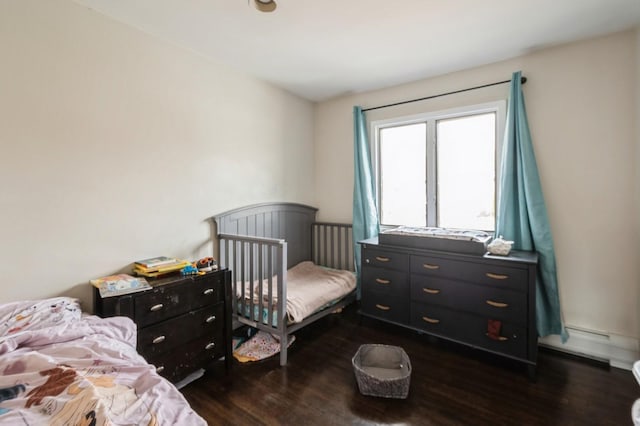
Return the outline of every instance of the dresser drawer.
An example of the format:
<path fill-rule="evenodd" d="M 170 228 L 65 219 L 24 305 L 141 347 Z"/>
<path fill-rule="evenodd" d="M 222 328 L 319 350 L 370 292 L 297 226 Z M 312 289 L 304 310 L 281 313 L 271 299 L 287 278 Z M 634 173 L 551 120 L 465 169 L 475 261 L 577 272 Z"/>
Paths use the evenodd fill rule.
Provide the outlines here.
<path fill-rule="evenodd" d="M 225 290 L 224 285 L 224 275 L 220 274 L 207 274 L 195 277 L 193 283 L 189 284 L 190 288 L 189 288 L 192 305 L 190 306 L 193 308 L 202 307 L 211 304 L 213 304 L 224 301 L 224 294 Z"/>
<path fill-rule="evenodd" d="M 376 266 L 391 269 L 406 271 L 408 266 L 408 262 L 409 256 L 404 253 L 400 253 L 392 251 L 364 248 L 362 255 L 363 266 Z"/>
<path fill-rule="evenodd" d="M 457 278 L 461 276 L 461 270 L 466 267 L 467 263 L 460 261 L 432 256 L 412 255 L 410 259 L 410 270 L 412 274 L 419 274 L 438 277 L 449 278 Z"/>
<path fill-rule="evenodd" d="M 466 268 L 461 269 L 461 275 L 462 279 L 470 281 L 479 284 L 497 287 L 501 287 L 517 291 L 527 292 L 527 283 L 528 273 L 527 269 L 523 269 L 506 266 L 500 264 L 480 263 L 475 263 L 469 262 Z"/>
<path fill-rule="evenodd" d="M 427 256 L 412 255 L 410 261 L 410 269 L 412 274 L 416 274 L 446 278 L 450 278 L 499 287 L 509 288 L 515 290 L 526 292 L 527 288 L 527 270 L 502 265 L 498 263 L 478 263 L 471 261 L 466 261 Z"/>
<path fill-rule="evenodd" d="M 487 318 L 500 320 L 522 325 L 526 325 L 528 318 L 528 302 L 526 293 L 505 289 L 472 284 L 463 284 L 463 288 L 461 291 L 464 295 L 460 301 L 460 309 L 481 315 Z"/>
<path fill-rule="evenodd" d="M 224 343 L 220 334 L 213 336 L 205 336 L 187 343 L 173 351 L 160 355 L 152 356 L 147 359 L 147 362 L 154 365 L 158 373 L 172 382 L 178 381 L 190 374 L 199 368 L 206 367 L 209 361 L 213 361 L 225 355 L 224 350 Z"/>
<path fill-rule="evenodd" d="M 494 319 L 504 320 L 523 325 L 527 323 L 527 294 L 520 292 L 499 288 L 473 284 L 454 280 L 448 280 L 419 275 L 411 275 L 411 297 L 412 301 L 444 306 L 454 309 L 478 314 Z"/>
<path fill-rule="evenodd" d="M 387 295 L 374 292 L 370 292 L 363 289 L 361 301 L 361 312 L 365 314 L 385 320 L 403 324 L 407 324 L 409 319 L 408 310 L 408 303 L 406 295 L 404 293 L 398 296 Z"/>
<path fill-rule="evenodd" d="M 142 327 L 159 322 L 197 308 L 223 301 L 224 295 L 224 286 L 221 275 L 216 274 L 215 276 L 203 276 L 198 279 L 177 285 L 160 286 L 135 298 L 135 312 L 134 319 L 138 326 Z"/>
<path fill-rule="evenodd" d="M 137 346 L 138 351 L 148 360 L 154 356 L 160 354 L 170 351 L 180 350 L 180 346 L 189 341 L 205 336 L 214 336 L 222 333 L 224 319 L 223 316 L 224 308 L 223 304 L 218 304 L 187 313 L 155 325 L 149 326 L 139 330 Z"/>
<path fill-rule="evenodd" d="M 196 363 L 206 366 L 209 363 L 224 356 L 225 354 L 225 341 L 224 343 L 222 332 L 218 332 L 213 336 L 204 336 L 188 344 L 190 354 Z"/>
<path fill-rule="evenodd" d="M 435 335 L 456 339 L 463 333 L 464 325 L 459 322 L 460 312 L 441 306 L 423 303 L 411 302 L 410 311 L 410 326 L 423 330 Z"/>
<path fill-rule="evenodd" d="M 461 289 L 457 282 L 453 280 L 422 275 L 412 274 L 410 280 L 411 301 L 423 302 L 455 308 L 459 302 Z"/>
<path fill-rule="evenodd" d="M 502 321 L 499 341 L 488 337 L 488 326 L 486 317 L 479 317 L 469 321 L 467 333 L 463 337 L 465 341 L 474 346 L 489 350 L 496 353 L 503 354 L 522 359 L 528 359 L 529 357 L 527 346 L 528 337 L 526 327 Z"/>
<path fill-rule="evenodd" d="M 413 302 L 411 306 L 411 326 L 425 331 L 431 334 L 436 335 L 472 346 L 476 346 L 485 349 L 523 359 L 527 359 L 527 339 L 526 328 L 507 322 L 502 322 L 499 340 L 492 339 L 488 334 L 488 318 L 482 316 L 450 309 L 444 307 Z"/>
<path fill-rule="evenodd" d="M 406 295 L 408 287 L 408 283 L 407 274 L 404 272 L 375 267 L 371 267 L 365 266 L 362 271 L 362 285 L 363 291 L 371 291 L 379 293 L 394 295 Z"/>
<path fill-rule="evenodd" d="M 147 292 L 135 298 L 134 303 L 135 307 L 134 312 L 134 319 L 139 328 L 165 320 L 183 313 L 187 311 L 191 308 L 191 299 L 192 301 L 190 285 L 163 286 Z"/>

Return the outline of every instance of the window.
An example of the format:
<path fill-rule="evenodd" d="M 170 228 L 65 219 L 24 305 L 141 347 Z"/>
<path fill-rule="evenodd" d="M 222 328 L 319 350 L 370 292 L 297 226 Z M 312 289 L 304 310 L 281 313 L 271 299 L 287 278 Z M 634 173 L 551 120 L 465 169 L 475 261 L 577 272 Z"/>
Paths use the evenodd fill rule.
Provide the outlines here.
<path fill-rule="evenodd" d="M 455 110 L 436 112 L 372 123 L 375 149 L 374 155 L 381 223 L 387 225 L 425 226 L 493 231 L 497 198 L 498 166 L 497 156 L 500 150 L 504 125 L 504 101 Z"/>

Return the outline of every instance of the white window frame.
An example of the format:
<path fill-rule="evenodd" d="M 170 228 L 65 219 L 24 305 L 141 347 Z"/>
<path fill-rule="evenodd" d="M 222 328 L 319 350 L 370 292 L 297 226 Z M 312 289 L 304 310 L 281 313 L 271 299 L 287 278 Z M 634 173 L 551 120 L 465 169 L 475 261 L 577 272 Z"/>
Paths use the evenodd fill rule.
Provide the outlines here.
<path fill-rule="evenodd" d="M 370 144 L 371 157 L 373 162 L 376 190 L 376 195 L 379 217 L 381 217 L 381 188 L 380 165 L 380 130 L 387 128 L 427 122 L 427 226 L 435 226 L 437 213 L 436 156 L 436 124 L 438 120 L 449 119 L 488 113 L 496 113 L 495 181 L 495 211 L 497 215 L 497 204 L 500 195 L 499 191 L 501 176 L 501 157 L 506 119 L 506 100 L 498 100 L 490 102 L 430 112 L 426 112 L 412 115 L 373 121 L 370 124 L 370 133 L 373 137 Z M 404 224 L 380 224 L 384 226 L 395 226 Z"/>

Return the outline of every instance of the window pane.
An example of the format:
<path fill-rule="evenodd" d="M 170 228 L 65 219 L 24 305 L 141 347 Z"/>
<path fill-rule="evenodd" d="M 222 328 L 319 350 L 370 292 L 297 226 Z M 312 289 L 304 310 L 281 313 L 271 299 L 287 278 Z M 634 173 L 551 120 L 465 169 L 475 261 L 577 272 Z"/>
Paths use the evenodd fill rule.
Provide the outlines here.
<path fill-rule="evenodd" d="M 437 189 L 438 227 L 476 229 L 494 231 L 495 214 L 495 113 L 489 113 L 459 118 L 442 120 L 437 121 Z"/>
<path fill-rule="evenodd" d="M 426 226 L 426 123 L 415 124 L 381 129 L 379 143 L 380 175 L 381 223 L 390 225 Z"/>

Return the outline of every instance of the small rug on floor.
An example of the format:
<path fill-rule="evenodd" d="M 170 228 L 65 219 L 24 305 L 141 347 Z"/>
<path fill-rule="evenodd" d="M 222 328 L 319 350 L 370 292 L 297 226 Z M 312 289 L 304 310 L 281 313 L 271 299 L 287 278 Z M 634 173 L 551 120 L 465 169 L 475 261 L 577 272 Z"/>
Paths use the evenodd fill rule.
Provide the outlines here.
<path fill-rule="evenodd" d="M 242 343 L 234 350 L 233 355 L 239 362 L 249 362 L 263 360 L 279 353 L 281 348 L 279 339 L 269 333 L 261 331 L 258 331 L 255 335 L 243 343 Z M 288 348 L 296 340 L 294 335 L 288 337 Z"/>

